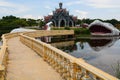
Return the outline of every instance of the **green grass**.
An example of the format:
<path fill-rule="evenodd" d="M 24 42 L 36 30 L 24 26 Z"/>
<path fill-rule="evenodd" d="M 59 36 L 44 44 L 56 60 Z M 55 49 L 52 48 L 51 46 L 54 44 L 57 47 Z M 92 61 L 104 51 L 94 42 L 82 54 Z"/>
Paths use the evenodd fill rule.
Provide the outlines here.
<path fill-rule="evenodd" d="M 76 35 L 80 35 L 87 34 L 89 35 L 90 33 L 89 29 L 83 28 L 73 28 L 74 31 Z"/>
<path fill-rule="evenodd" d="M 120 61 L 119 61 L 114 65 L 112 65 L 112 68 L 114 72 L 116 77 L 120 79 Z"/>
<path fill-rule="evenodd" d="M 56 27 L 52 27 L 54 28 L 51 28 L 51 30 L 66 30 L 62 27 L 63 28 L 59 27 L 61 28 Z"/>

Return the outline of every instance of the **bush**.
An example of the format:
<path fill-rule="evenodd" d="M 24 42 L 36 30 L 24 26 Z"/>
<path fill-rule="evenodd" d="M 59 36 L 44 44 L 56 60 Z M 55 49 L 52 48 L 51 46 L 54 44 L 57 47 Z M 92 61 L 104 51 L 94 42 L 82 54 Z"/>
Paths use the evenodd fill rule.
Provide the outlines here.
<path fill-rule="evenodd" d="M 70 27 L 65 27 L 64 29 L 66 30 L 70 30 Z"/>
<path fill-rule="evenodd" d="M 0 36 L 2 36 L 2 34 L 8 33 L 12 30 L 0 30 Z"/>
<path fill-rule="evenodd" d="M 54 27 L 50 29 L 53 30 L 64 30 L 64 28 L 59 27 L 61 28 L 58 27 Z"/>
<path fill-rule="evenodd" d="M 83 34 L 90 34 L 90 33 L 89 29 L 83 28 L 75 28 L 74 31 L 76 35 Z"/>

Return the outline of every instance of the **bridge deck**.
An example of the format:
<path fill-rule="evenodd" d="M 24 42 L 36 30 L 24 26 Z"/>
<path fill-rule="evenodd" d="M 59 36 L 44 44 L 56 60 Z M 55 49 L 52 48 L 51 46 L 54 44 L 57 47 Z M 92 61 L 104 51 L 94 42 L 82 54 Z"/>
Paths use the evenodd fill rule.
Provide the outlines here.
<path fill-rule="evenodd" d="M 32 50 L 23 44 L 19 41 L 19 37 L 14 37 L 16 38 L 13 38 L 8 41 L 8 45 L 9 57 L 7 69 L 7 74 L 6 79 L 9 80 L 62 80 L 62 79 L 58 73 L 51 67 L 39 56 Z"/>

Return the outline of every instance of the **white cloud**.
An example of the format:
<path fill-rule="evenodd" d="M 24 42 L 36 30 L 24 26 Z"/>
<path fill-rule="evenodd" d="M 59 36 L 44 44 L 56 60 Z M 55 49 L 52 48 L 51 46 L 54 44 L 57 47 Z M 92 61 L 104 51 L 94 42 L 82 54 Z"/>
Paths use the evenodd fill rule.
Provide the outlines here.
<path fill-rule="evenodd" d="M 79 4 L 83 3 L 80 1 L 73 1 L 71 2 L 67 2 L 66 5 L 69 6 Z"/>
<path fill-rule="evenodd" d="M 6 14 L 17 14 L 25 12 L 29 10 L 26 6 L 18 4 L 5 1 L 1 0 L 0 1 L 0 7 L 1 13 Z"/>
<path fill-rule="evenodd" d="M 93 7 L 98 8 L 120 8 L 120 0 L 86 0 L 86 4 Z"/>
<path fill-rule="evenodd" d="M 0 6 L 9 7 L 13 7 L 14 5 L 14 4 L 1 0 L 0 1 Z"/>
<path fill-rule="evenodd" d="M 47 5 L 47 6 L 44 7 L 47 9 L 53 9 L 51 7 Z"/>
<path fill-rule="evenodd" d="M 79 19 L 83 18 L 82 19 L 84 18 L 88 18 L 87 17 L 88 12 L 79 10 L 75 10 L 75 13 L 78 17 Z"/>
<path fill-rule="evenodd" d="M 42 16 L 38 16 L 37 19 L 44 19 L 44 17 Z"/>
<path fill-rule="evenodd" d="M 35 19 L 35 17 L 33 15 L 29 14 L 28 15 L 24 15 L 23 18 L 28 18 L 26 19 L 30 18 Z"/>
<path fill-rule="evenodd" d="M 47 14 L 52 15 L 54 14 L 51 12 Z"/>
<path fill-rule="evenodd" d="M 35 16 L 31 14 L 26 15 L 22 16 L 22 18 L 25 18 L 30 19 L 28 18 L 35 19 L 44 19 L 44 17 L 42 16 Z"/>

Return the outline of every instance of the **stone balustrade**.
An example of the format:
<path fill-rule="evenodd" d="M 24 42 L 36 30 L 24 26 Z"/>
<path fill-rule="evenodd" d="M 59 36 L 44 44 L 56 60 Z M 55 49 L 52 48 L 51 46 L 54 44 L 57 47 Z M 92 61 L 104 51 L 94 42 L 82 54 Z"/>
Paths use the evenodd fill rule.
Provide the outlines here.
<path fill-rule="evenodd" d="M 37 36 L 39 35 L 37 35 L 33 33 L 32 32 L 32 37 L 28 35 L 30 35 L 30 32 L 27 36 L 27 33 L 24 34 L 21 34 L 20 38 L 21 42 L 29 47 L 38 53 L 38 55 L 39 55 L 50 65 L 61 75 L 63 79 L 68 80 L 118 80 L 118 79 L 108 74 L 103 71 L 102 71 L 99 69 L 87 63 L 83 60 L 82 59 L 78 59 L 58 49 L 54 47 L 49 44 L 47 44 L 41 41 L 37 40 L 33 38 L 32 39 L 33 35 Z M 43 36 L 49 36 L 49 34 L 45 35 Z M 51 34 L 50 35 L 51 37 Z"/>
<path fill-rule="evenodd" d="M 5 80 L 6 73 L 7 63 L 8 58 L 7 60 L 8 56 L 8 50 L 7 41 L 11 38 L 19 36 L 20 33 L 9 33 L 7 34 L 3 34 L 2 37 L 3 45 L 1 46 L 0 53 L 0 80 Z"/>
<path fill-rule="evenodd" d="M 48 36 L 54 36 L 67 35 L 73 35 L 74 33 L 74 31 L 72 30 L 48 30 L 50 31 L 43 30 L 39 30 L 37 31 L 36 31 L 24 33 L 24 35 L 26 35 L 30 37 L 35 37 L 33 38 L 37 37 Z"/>
<path fill-rule="evenodd" d="M 1 47 L 0 54 L 0 80 L 4 80 L 6 68 L 7 64 L 6 66 L 7 63 L 6 62 L 8 53 L 7 48 L 7 43 L 5 42 L 7 42 L 4 36 L 5 35 L 2 36 L 3 44 Z"/>
<path fill-rule="evenodd" d="M 68 35 L 66 31 L 34 31 L 36 32 L 19 33 L 14 33 L 6 34 L 2 36 L 3 44 L 3 45 L 0 51 L 0 80 L 4 80 L 5 70 L 6 66 L 5 65 L 7 64 L 3 64 L 6 62 L 7 55 L 5 54 L 8 54 L 7 47 L 7 41 L 9 38 L 16 37 L 20 35 L 20 41 L 24 44 L 29 47 L 41 56 L 43 59 L 45 61 L 50 65 L 61 75 L 64 80 L 118 80 L 118 79 L 95 67 L 87 63 L 82 59 L 78 59 L 58 49 L 54 47 L 49 44 L 43 42 L 35 39 L 34 37 L 46 36 L 61 35 L 66 35 L 64 34 Z M 68 31 L 69 35 L 74 33 L 73 32 L 74 31 L 69 32 Z M 66 33 L 63 33 L 64 32 Z"/>

